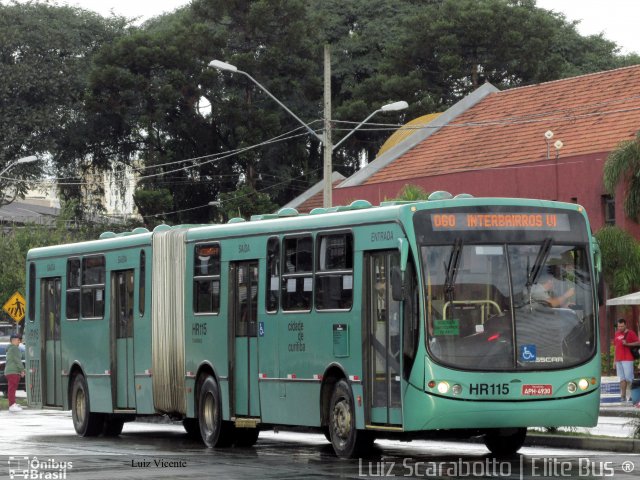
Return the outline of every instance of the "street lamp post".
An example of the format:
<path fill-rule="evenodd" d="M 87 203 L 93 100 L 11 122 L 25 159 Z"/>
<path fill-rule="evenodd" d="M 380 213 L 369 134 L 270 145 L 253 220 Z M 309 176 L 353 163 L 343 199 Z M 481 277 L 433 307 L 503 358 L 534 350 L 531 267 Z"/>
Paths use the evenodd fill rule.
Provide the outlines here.
<path fill-rule="evenodd" d="M 5 168 L 0 171 L 0 181 L 3 174 L 9 170 L 17 165 L 21 164 L 30 163 L 38 160 L 37 156 L 26 156 L 9 163 Z M 16 189 L 13 197 L 7 197 L 8 199 L 6 201 L 4 192 L 0 190 L 0 206 L 8 205 L 14 201 L 19 191 Z"/>
<path fill-rule="evenodd" d="M 403 101 L 396 102 L 385 105 L 372 113 L 346 135 L 335 145 L 331 145 L 330 102 L 330 83 L 326 81 L 326 77 L 330 74 L 327 51 L 325 49 L 325 122 L 324 135 L 320 136 L 272 94 L 254 78 L 246 72 L 240 70 L 235 66 L 219 60 L 212 60 L 208 65 L 219 70 L 234 72 L 239 73 L 247 77 L 293 117 L 313 136 L 318 140 L 323 147 L 324 155 L 324 195 L 323 206 L 327 208 L 332 206 L 331 193 L 331 178 L 332 174 L 331 161 L 332 152 L 371 118 L 378 113 L 383 112 L 402 110 L 408 107 L 407 102 Z"/>
<path fill-rule="evenodd" d="M 35 161 L 39 159 L 35 156 L 29 156 L 21 158 L 20 158 L 8 164 L 4 169 L 0 171 L 0 176 L 1 176 L 6 172 L 15 166 L 19 164 L 30 163 Z"/>

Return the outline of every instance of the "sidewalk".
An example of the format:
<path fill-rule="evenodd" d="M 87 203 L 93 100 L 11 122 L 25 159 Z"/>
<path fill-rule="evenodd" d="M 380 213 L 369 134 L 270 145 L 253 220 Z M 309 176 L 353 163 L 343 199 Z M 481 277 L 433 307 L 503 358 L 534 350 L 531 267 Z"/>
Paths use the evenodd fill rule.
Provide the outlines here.
<path fill-rule="evenodd" d="M 530 431 L 525 442 L 524 446 L 540 446 L 556 448 L 566 448 L 584 450 L 604 451 L 622 453 L 640 453 L 640 439 L 623 436 L 625 432 L 619 432 L 615 435 L 600 432 L 600 421 L 599 426 L 586 430 L 586 432 L 558 434 L 540 433 Z M 614 417 L 620 419 L 625 419 L 629 422 L 616 422 L 619 424 L 626 425 L 628 430 L 632 430 L 627 424 L 640 417 L 640 408 L 630 405 L 623 405 L 619 403 L 602 403 L 600 407 L 600 419 Z"/>

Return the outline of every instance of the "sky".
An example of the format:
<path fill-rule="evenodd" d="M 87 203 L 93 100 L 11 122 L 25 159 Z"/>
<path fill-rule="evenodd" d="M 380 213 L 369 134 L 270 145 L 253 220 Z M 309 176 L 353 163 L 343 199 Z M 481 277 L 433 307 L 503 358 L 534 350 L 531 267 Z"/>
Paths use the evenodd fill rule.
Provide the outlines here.
<path fill-rule="evenodd" d="M 637 24 L 640 17 L 640 0 L 537 0 L 538 6 L 549 10 L 564 13 L 568 20 L 581 20 L 577 30 L 584 35 L 604 33 L 605 37 L 616 42 L 622 49 L 623 54 L 634 52 L 640 54 L 640 35 L 638 31 Z M 138 23 L 155 16 L 172 11 L 189 3 L 191 0 L 56 0 L 60 4 L 68 4 L 95 11 L 105 16 L 109 15 L 112 10 L 115 14 L 131 18 L 139 18 Z"/>
<path fill-rule="evenodd" d="M 583 35 L 604 33 L 604 37 L 617 43 L 621 48 L 622 54 L 635 53 L 640 54 L 640 35 L 638 31 L 638 21 L 640 17 L 640 1 L 636 0 L 536 0 L 539 7 L 565 14 L 567 20 L 581 20 L 577 30 Z"/>

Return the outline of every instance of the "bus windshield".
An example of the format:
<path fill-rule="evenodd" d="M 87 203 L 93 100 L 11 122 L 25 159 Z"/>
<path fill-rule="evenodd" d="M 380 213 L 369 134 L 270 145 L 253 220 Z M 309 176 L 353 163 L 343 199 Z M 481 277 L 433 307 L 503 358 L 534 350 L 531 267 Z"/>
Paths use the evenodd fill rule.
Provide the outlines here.
<path fill-rule="evenodd" d="M 469 244 L 469 238 L 456 237 L 446 245 L 423 245 L 421 249 L 427 304 L 428 351 L 436 361 L 451 367 L 473 370 L 540 370 L 565 368 L 585 362 L 593 355 L 595 347 L 595 326 L 594 303 L 587 248 L 583 245 L 555 244 L 549 236 L 527 244 L 503 243 Z"/>

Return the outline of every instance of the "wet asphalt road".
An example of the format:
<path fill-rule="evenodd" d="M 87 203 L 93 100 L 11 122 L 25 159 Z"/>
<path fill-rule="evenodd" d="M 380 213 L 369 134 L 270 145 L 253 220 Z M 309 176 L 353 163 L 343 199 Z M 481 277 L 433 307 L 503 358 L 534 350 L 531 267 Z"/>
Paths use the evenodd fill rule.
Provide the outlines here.
<path fill-rule="evenodd" d="M 0 412 L 0 478 L 102 479 L 187 478 L 253 479 L 406 478 L 502 478 L 520 479 L 547 478 L 593 478 L 636 479 L 640 470 L 640 456 L 542 448 L 522 448 L 520 454 L 506 460 L 492 459 L 482 444 L 428 441 L 400 442 L 380 439 L 366 458 L 345 461 L 336 458 L 329 444 L 321 434 L 263 431 L 255 447 L 210 450 L 188 437 L 180 424 L 126 423 L 121 437 L 112 438 L 100 437 L 82 439 L 75 434 L 69 412 L 27 410 L 21 413 Z"/>

